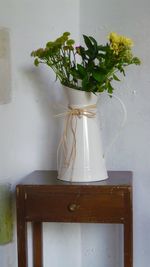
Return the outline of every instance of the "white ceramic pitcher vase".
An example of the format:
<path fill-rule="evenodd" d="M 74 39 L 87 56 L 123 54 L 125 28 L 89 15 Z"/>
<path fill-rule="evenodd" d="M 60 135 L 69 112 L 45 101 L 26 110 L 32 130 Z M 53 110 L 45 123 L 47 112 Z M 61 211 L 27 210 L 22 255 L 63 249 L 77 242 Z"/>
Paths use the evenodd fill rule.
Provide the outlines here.
<path fill-rule="evenodd" d="M 90 92 L 88 92 L 77 90 L 71 88 L 65 87 L 65 89 L 68 99 L 68 110 L 62 115 L 65 117 L 63 133 L 60 141 L 57 153 L 57 157 L 58 179 L 65 181 L 72 182 L 91 182 L 104 180 L 108 178 L 107 170 L 106 170 L 104 154 L 102 146 L 101 133 L 101 128 L 97 119 L 96 106 L 98 100 L 98 96 Z"/>

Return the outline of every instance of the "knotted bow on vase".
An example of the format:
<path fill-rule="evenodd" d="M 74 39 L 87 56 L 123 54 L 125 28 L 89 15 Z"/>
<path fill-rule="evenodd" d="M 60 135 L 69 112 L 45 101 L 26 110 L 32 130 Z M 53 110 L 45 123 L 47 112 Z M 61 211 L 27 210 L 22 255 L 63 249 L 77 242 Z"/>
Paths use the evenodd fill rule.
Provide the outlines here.
<path fill-rule="evenodd" d="M 70 106 L 68 106 L 68 110 L 65 112 L 57 115 L 54 117 L 60 117 L 65 116 L 65 120 L 63 133 L 61 137 L 60 142 L 58 146 L 57 153 L 57 169 L 59 169 L 59 154 L 61 150 L 64 156 L 64 164 L 66 168 L 66 169 L 74 165 L 75 160 L 76 156 L 76 137 L 77 121 L 84 116 L 85 116 L 88 118 L 94 118 L 96 114 L 97 113 L 93 110 L 96 108 L 96 104 L 91 105 L 85 106 L 82 108 L 74 108 Z M 67 142 L 68 131 L 71 131 L 72 135 L 72 142 L 70 151 L 68 151 L 68 147 Z"/>

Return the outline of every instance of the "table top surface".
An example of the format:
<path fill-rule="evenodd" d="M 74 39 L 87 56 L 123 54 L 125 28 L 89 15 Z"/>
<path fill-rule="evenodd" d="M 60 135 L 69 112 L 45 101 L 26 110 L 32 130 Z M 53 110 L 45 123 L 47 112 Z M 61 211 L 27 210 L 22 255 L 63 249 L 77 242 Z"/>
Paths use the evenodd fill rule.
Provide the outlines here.
<path fill-rule="evenodd" d="M 61 181 L 57 179 L 57 171 L 53 170 L 36 170 L 23 178 L 18 184 L 19 185 L 32 186 L 30 185 L 37 186 L 60 186 L 64 185 L 73 186 L 73 185 L 80 186 L 78 185 L 85 186 L 111 186 L 128 187 L 132 186 L 132 172 L 130 171 L 108 171 L 108 179 L 102 181 L 86 183 L 77 183 L 67 182 Z"/>

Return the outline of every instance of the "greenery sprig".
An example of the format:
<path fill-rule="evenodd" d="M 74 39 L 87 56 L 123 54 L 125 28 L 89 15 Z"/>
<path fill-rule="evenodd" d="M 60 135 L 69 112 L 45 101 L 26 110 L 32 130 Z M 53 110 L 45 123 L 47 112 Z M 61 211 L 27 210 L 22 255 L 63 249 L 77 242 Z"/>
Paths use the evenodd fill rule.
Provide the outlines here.
<path fill-rule="evenodd" d="M 90 36 L 83 35 L 85 46 L 75 46 L 75 41 L 70 38 L 70 32 L 66 32 L 54 41 L 51 41 L 47 43 L 45 48 L 41 48 L 37 50 L 32 52 L 31 55 L 35 58 L 34 63 L 36 67 L 41 63 L 45 64 L 52 68 L 56 75 L 56 79 L 59 79 L 62 84 L 71 88 L 95 93 L 96 92 L 101 92 L 106 91 L 110 94 L 112 94 L 114 89 L 112 85 L 112 80 L 121 81 L 116 74 L 119 72 L 125 76 L 125 68 L 131 64 L 140 65 L 140 61 L 139 58 L 133 56 L 131 49 L 133 45 L 132 40 L 126 37 L 117 34 L 113 32 L 109 34 L 108 38 L 108 42 L 104 45 L 98 44 L 94 38 Z"/>

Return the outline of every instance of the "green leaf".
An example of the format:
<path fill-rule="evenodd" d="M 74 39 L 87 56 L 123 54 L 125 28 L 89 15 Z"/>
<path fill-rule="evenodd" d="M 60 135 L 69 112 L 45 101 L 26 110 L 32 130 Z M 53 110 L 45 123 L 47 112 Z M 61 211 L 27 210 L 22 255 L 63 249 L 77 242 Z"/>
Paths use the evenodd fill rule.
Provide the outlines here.
<path fill-rule="evenodd" d="M 54 44 L 53 42 L 48 42 L 46 45 L 47 48 L 52 48 Z"/>
<path fill-rule="evenodd" d="M 125 72 L 122 66 L 119 65 L 118 68 L 121 73 L 123 73 L 124 77 L 125 76 Z"/>
<path fill-rule="evenodd" d="M 89 81 L 88 76 L 85 76 L 82 81 L 82 88 L 84 89 L 88 89 L 88 85 Z"/>
<path fill-rule="evenodd" d="M 109 81 L 107 85 L 108 89 L 108 93 L 111 94 L 112 94 L 114 89 Z"/>
<path fill-rule="evenodd" d="M 67 41 L 67 45 L 70 46 L 74 45 L 75 43 L 76 42 L 72 39 L 70 39 Z"/>
<path fill-rule="evenodd" d="M 84 62 L 85 58 L 86 60 L 86 52 L 84 47 L 80 46 L 76 48 L 77 54 L 79 54 Z"/>
<path fill-rule="evenodd" d="M 113 75 L 113 79 L 117 81 L 121 81 L 120 80 L 114 73 Z"/>
<path fill-rule="evenodd" d="M 89 37 L 90 39 L 93 43 L 95 48 L 97 49 L 98 47 L 97 42 L 94 38 L 90 36 L 91 37 Z"/>
<path fill-rule="evenodd" d="M 126 76 L 125 73 L 124 69 L 122 69 L 122 72 L 124 76 Z"/>
<path fill-rule="evenodd" d="M 97 55 L 97 52 L 94 48 L 94 47 L 91 49 L 86 50 L 86 55 L 88 55 L 90 61 L 96 59 Z"/>
<path fill-rule="evenodd" d="M 85 35 L 83 35 L 84 41 L 87 47 L 87 48 L 92 49 L 93 47 L 93 45 L 89 37 Z"/>
<path fill-rule="evenodd" d="M 86 74 L 87 73 L 86 70 L 82 65 L 78 64 L 77 63 L 77 68 L 81 76 L 84 77 Z"/>
<path fill-rule="evenodd" d="M 105 75 L 101 73 L 96 71 L 97 72 L 94 72 L 92 73 L 95 80 L 99 82 L 100 82 L 104 81 L 105 77 Z"/>
<path fill-rule="evenodd" d="M 140 59 L 136 57 L 133 57 L 132 62 L 132 64 L 140 65 L 141 63 Z"/>
<path fill-rule="evenodd" d="M 98 92 L 104 92 L 102 91 L 106 90 L 104 86 L 97 86 L 98 90 Z"/>
<path fill-rule="evenodd" d="M 97 55 L 97 59 L 100 60 L 105 59 L 106 58 L 106 54 L 100 53 Z"/>
<path fill-rule="evenodd" d="M 30 57 L 35 57 L 36 53 L 35 51 L 32 51 L 30 55 L 32 56 Z"/>
<path fill-rule="evenodd" d="M 90 37 L 83 35 L 84 36 L 84 40 L 87 47 L 88 48 L 85 52 L 86 54 L 89 58 L 89 60 L 93 60 L 97 57 L 98 53 L 98 46 L 96 40 L 92 37 Z"/>
<path fill-rule="evenodd" d="M 107 46 L 99 45 L 98 46 L 98 50 L 100 51 L 107 52 L 108 51 L 108 47 Z"/>
<path fill-rule="evenodd" d="M 34 65 L 37 66 L 39 65 L 39 62 L 37 58 L 34 60 Z"/>
<path fill-rule="evenodd" d="M 70 34 L 70 32 L 65 32 L 64 31 L 63 36 L 69 36 Z"/>
<path fill-rule="evenodd" d="M 74 80 L 79 79 L 81 78 L 80 75 L 80 74 L 76 69 L 72 68 L 70 71 L 71 76 L 72 74 L 73 79 L 76 79 Z"/>

